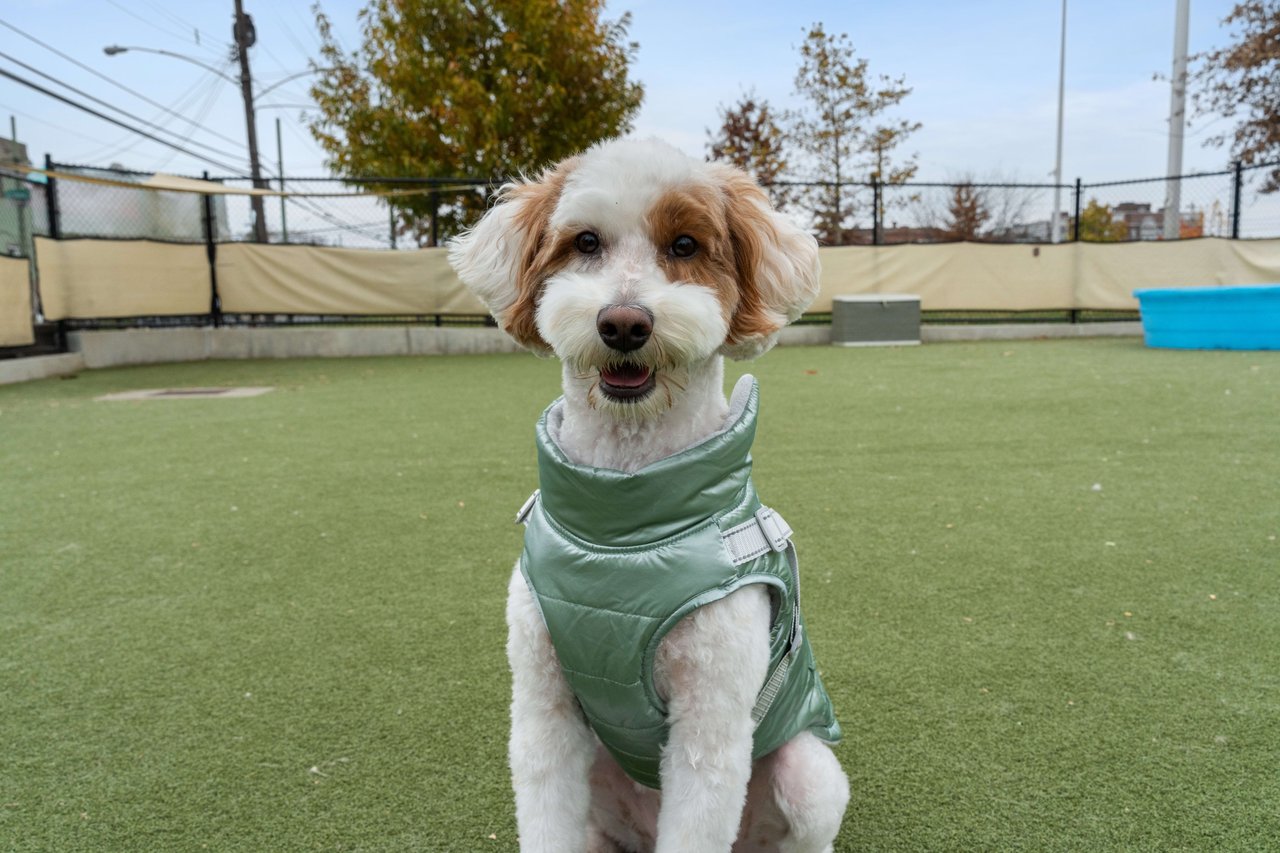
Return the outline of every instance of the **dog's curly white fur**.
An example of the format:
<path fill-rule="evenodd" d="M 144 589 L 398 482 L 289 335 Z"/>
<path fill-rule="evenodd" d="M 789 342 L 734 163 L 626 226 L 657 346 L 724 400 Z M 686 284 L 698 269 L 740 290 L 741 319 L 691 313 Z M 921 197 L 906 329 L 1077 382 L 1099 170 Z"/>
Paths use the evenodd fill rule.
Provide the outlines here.
<path fill-rule="evenodd" d="M 750 359 L 770 349 L 783 325 L 797 318 L 818 292 L 818 255 L 815 240 L 775 211 L 750 176 L 729 166 L 695 160 L 658 141 L 619 140 L 599 145 L 532 180 L 509 184 L 477 226 L 451 244 L 450 259 L 463 282 L 481 297 L 504 329 L 528 348 L 562 359 L 565 412 L 558 443 L 573 463 L 633 472 L 708 437 L 726 424 L 722 355 Z M 513 675 L 510 757 L 522 851 L 542 853 L 829 851 L 848 802 L 848 781 L 830 749 L 807 731 L 753 763 L 751 711 L 768 670 L 771 608 L 767 592 L 754 584 L 693 612 L 663 639 L 654 663 L 655 686 L 668 705 L 669 737 L 661 759 L 661 793 L 631 781 L 595 739 L 576 706 L 533 597 L 518 569 L 509 583 L 507 652 Z"/>

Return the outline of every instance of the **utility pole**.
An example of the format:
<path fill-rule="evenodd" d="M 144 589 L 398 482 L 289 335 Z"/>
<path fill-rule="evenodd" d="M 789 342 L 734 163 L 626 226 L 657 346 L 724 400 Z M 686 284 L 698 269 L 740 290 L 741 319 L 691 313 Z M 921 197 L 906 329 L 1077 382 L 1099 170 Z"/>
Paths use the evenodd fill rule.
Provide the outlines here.
<path fill-rule="evenodd" d="M 1163 239 L 1176 241 L 1180 236 L 1180 198 L 1184 132 L 1187 71 L 1189 0 L 1177 0 L 1171 91 L 1168 155 L 1166 175 L 1168 179 L 1163 217 Z"/>
<path fill-rule="evenodd" d="M 240 67 L 240 83 L 245 109 L 251 176 L 254 188 L 266 188 L 261 176 L 256 129 L 256 119 L 253 101 L 252 80 L 247 49 L 256 43 L 256 33 L 251 17 L 244 12 L 242 0 L 234 0 L 235 10 L 235 21 L 233 27 L 233 34 Z M 249 197 L 254 220 L 253 227 L 255 241 L 265 244 L 268 240 L 263 198 L 254 194 Z"/>

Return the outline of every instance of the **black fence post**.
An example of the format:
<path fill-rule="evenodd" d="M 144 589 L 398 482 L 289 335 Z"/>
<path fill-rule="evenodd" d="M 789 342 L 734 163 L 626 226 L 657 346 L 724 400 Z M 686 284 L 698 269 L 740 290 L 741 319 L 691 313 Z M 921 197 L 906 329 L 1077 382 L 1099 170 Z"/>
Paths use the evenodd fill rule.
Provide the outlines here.
<path fill-rule="evenodd" d="M 1243 175 L 1242 162 L 1236 161 L 1233 166 L 1234 171 L 1233 180 L 1233 199 L 1231 221 L 1231 240 L 1239 239 Z"/>
<path fill-rule="evenodd" d="M 872 178 L 873 198 L 873 228 L 872 239 L 873 245 L 883 245 L 883 238 L 882 203 L 882 186 L 877 176 Z"/>
<path fill-rule="evenodd" d="M 389 218 L 389 237 L 390 247 L 393 251 L 397 248 L 397 238 L 396 215 L 394 204 L 388 198 Z"/>
<path fill-rule="evenodd" d="M 210 317 L 212 325 L 216 328 L 222 325 L 222 313 L 216 273 L 216 222 L 212 195 L 206 193 L 202 195 L 204 236 L 210 276 Z M 209 178 L 209 174 L 206 170 L 202 176 L 206 182 Z"/>
<path fill-rule="evenodd" d="M 439 233 L 438 226 L 439 204 L 439 193 L 434 191 L 429 194 L 430 212 L 430 246 L 435 247 L 439 246 L 438 237 Z"/>
<path fill-rule="evenodd" d="M 50 239 L 61 239 L 60 210 L 58 202 L 58 182 L 53 176 L 46 175 L 46 205 L 48 220 L 48 228 Z M 54 165 L 50 155 L 46 152 L 45 159 L 45 171 L 53 171 Z"/>
<path fill-rule="evenodd" d="M 1074 217 L 1073 242 L 1080 242 L 1081 205 L 1082 201 L 1082 179 L 1078 177 L 1075 184 L 1074 209 L 1075 219 Z"/>

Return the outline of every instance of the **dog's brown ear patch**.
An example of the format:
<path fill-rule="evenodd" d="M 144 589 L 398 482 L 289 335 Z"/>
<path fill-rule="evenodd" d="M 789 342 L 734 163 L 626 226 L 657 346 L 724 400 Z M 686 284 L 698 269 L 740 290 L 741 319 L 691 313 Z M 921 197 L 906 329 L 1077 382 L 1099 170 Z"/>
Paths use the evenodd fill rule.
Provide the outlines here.
<path fill-rule="evenodd" d="M 510 191 L 509 201 L 519 205 L 513 219 L 516 233 L 520 235 L 519 260 L 515 285 L 517 294 L 515 300 L 503 318 L 503 329 L 522 345 L 536 351 L 547 352 L 550 348 L 538 331 L 536 325 L 536 309 L 546 279 L 564 265 L 572 255 L 572 243 L 555 239 L 550 228 L 550 219 L 562 192 L 567 178 L 577 163 L 575 158 L 563 162 L 541 176 L 538 181 L 517 186 Z"/>
<path fill-rule="evenodd" d="M 749 359 L 758 356 L 773 346 L 782 327 L 798 318 L 818 294 L 820 269 L 817 244 L 813 237 L 785 216 L 774 210 L 767 196 L 751 176 L 735 167 L 713 163 L 707 166 L 716 175 L 724 195 L 734 259 L 739 299 L 721 352 L 734 359 Z"/>
<path fill-rule="evenodd" d="M 770 309 L 759 278 L 766 251 L 780 242 L 767 196 L 751 177 L 737 170 L 726 170 L 723 179 L 730 238 L 733 248 L 738 294 L 737 306 L 731 317 L 726 344 L 739 345 L 748 340 L 767 337 L 774 334 L 786 323 L 786 319 Z"/>

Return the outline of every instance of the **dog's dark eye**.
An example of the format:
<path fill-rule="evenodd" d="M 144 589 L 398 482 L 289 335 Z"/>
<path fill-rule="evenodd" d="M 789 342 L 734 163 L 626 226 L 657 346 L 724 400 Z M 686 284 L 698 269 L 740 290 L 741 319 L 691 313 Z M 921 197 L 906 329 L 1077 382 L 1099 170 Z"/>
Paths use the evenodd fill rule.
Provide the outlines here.
<path fill-rule="evenodd" d="M 574 246 L 580 253 L 589 255 L 598 252 L 600 245 L 600 241 L 597 235 L 591 232 L 581 232 L 575 239 Z"/>
<path fill-rule="evenodd" d="M 671 245 L 670 250 L 673 255 L 679 258 L 689 258 L 696 254 L 698 247 L 698 242 L 688 235 L 681 235 L 675 239 Z"/>

